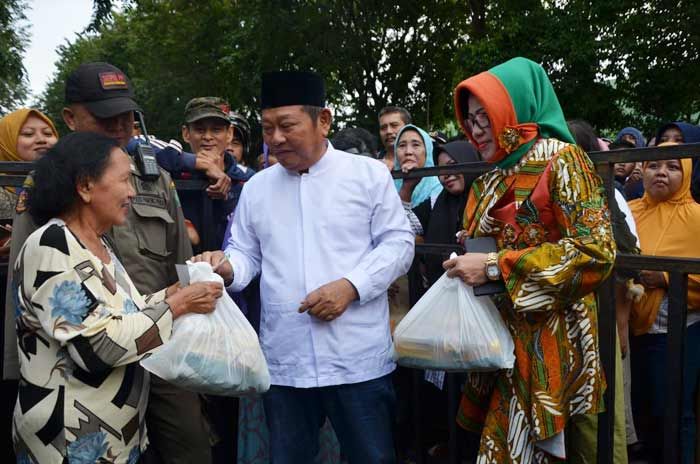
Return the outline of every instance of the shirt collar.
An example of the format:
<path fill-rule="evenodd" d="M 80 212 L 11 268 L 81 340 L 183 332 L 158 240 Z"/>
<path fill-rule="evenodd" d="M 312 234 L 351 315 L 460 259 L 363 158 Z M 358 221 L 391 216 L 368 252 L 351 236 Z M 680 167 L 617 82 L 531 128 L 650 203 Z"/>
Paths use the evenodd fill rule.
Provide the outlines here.
<path fill-rule="evenodd" d="M 333 163 L 333 159 L 336 155 L 336 151 L 329 140 L 325 139 L 326 146 L 326 150 L 319 160 L 309 168 L 306 174 L 311 175 L 315 175 L 323 172 L 327 170 Z M 296 176 L 300 175 L 298 172 L 285 170 L 289 175 Z"/>

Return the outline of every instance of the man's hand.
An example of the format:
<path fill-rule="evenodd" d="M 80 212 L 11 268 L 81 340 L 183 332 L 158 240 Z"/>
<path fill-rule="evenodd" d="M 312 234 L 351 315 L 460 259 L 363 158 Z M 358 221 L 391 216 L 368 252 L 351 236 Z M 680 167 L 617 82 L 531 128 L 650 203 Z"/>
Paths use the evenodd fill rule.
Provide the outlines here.
<path fill-rule="evenodd" d="M 406 202 L 410 202 L 413 193 L 416 187 L 420 182 L 423 178 L 412 178 L 408 179 L 403 179 L 402 186 L 399 192 L 399 195 L 402 201 Z M 402 172 L 407 173 L 414 169 L 414 166 L 410 166 L 408 167 L 402 167 L 401 170 Z"/>
<path fill-rule="evenodd" d="M 213 199 L 226 199 L 226 198 L 231 187 L 232 182 L 230 178 L 226 173 L 213 164 L 205 173 L 212 183 L 206 190 L 209 197 Z"/>
<path fill-rule="evenodd" d="M 483 253 L 468 253 L 448 260 L 443 263 L 443 267 L 447 272 L 448 277 L 458 277 L 464 281 L 467 285 L 476 286 L 486 283 L 488 279 L 485 272 L 485 266 L 487 254 Z"/>
<path fill-rule="evenodd" d="M 231 178 L 217 165 L 218 156 L 206 150 L 200 150 L 196 155 L 195 169 L 204 172 L 212 184 L 206 190 L 209 197 L 213 199 L 225 199 L 231 187 Z"/>
<path fill-rule="evenodd" d="M 340 317 L 351 303 L 355 300 L 359 298 L 357 291 L 349 280 L 342 278 L 322 286 L 308 294 L 299 307 L 299 312 L 302 313 L 306 311 L 310 314 L 322 320 L 331 321 Z"/>
<path fill-rule="evenodd" d="M 228 260 L 223 251 L 217 250 L 216 251 L 206 252 L 202 253 L 191 258 L 191 262 L 206 262 L 210 264 L 215 272 L 223 278 L 226 286 L 230 285 L 233 279 L 233 269 L 231 264 Z"/>

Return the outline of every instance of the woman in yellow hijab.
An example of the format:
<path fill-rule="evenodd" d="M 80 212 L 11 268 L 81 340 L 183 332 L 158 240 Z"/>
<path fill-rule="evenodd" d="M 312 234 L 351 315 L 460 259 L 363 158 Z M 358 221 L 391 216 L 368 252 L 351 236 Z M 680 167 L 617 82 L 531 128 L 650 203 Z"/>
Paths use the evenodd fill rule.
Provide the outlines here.
<path fill-rule="evenodd" d="M 633 306 L 630 322 L 632 334 L 632 399 L 635 421 L 640 437 L 651 454 L 661 462 L 663 446 L 663 419 L 665 408 L 666 384 L 666 359 L 668 304 L 668 274 L 657 271 L 641 271 L 641 279 L 646 291 L 643 298 Z M 645 163 L 643 172 L 644 196 L 629 203 L 637 226 L 642 254 L 649 255 L 697 258 L 700 254 L 700 245 L 697 239 L 700 228 L 700 205 L 693 200 L 690 189 L 692 169 L 692 159 L 653 161 Z M 681 422 L 682 432 L 682 463 L 694 463 L 696 430 L 694 402 L 700 374 L 700 353 L 697 348 L 700 344 L 700 275 L 690 275 L 688 283 L 688 303 L 686 351 L 684 358 L 684 372 L 683 409 Z"/>
<path fill-rule="evenodd" d="M 58 134 L 52 121 L 45 115 L 39 111 L 34 109 L 23 108 L 8 114 L 0 119 L 0 161 L 29 162 L 34 161 L 48 150 L 57 142 Z M 12 218 L 17 198 L 13 188 L 0 189 L 0 220 L 7 220 Z"/>

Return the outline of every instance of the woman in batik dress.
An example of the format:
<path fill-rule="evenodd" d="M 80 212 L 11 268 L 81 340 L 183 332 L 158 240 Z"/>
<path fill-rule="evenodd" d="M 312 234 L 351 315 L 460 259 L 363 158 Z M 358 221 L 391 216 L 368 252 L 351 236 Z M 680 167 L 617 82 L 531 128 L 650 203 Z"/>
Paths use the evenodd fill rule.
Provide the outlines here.
<path fill-rule="evenodd" d="M 471 187 L 464 216 L 464 237 L 494 236 L 498 250 L 493 254 L 469 253 L 443 263 L 449 275 L 461 277 L 468 285 L 480 285 L 490 280 L 503 280 L 507 291 L 493 298 L 514 338 L 516 360 L 513 369 L 469 374 L 457 419 L 463 428 L 481 433 L 478 463 L 503 463 L 558 462 L 567 460 L 567 441 L 573 438 L 566 428 L 573 416 L 600 413 L 605 385 L 598 350 L 596 288 L 611 273 L 615 249 L 603 186 L 589 158 L 574 142 L 549 79 L 540 65 L 523 58 L 518 57 L 460 83 L 455 90 L 456 116 L 466 134 L 479 151 L 484 161 L 495 164 L 494 169 L 478 178 Z"/>

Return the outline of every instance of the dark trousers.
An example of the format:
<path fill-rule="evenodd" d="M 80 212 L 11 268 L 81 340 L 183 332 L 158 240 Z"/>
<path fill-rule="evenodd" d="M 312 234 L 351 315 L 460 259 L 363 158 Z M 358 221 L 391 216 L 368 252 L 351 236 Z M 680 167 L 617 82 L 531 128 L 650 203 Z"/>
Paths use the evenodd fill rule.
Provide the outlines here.
<path fill-rule="evenodd" d="M 392 427 L 395 408 L 395 397 L 390 374 L 374 380 L 353 384 L 313 388 L 299 388 L 272 386 L 263 398 L 270 436 L 271 464 L 311 464 L 319 450 L 319 431 L 326 418 L 330 420 L 340 443 L 342 452 L 350 464 L 376 464 L 395 463 Z"/>
<path fill-rule="evenodd" d="M 664 414 L 666 409 L 667 387 L 667 362 L 666 358 L 667 334 L 648 334 L 631 338 L 632 357 L 632 403 L 638 434 L 651 454 L 655 462 L 662 462 L 663 454 Z M 681 431 L 682 463 L 693 464 L 695 460 L 695 442 L 696 428 L 695 399 L 700 371 L 700 323 L 695 323 L 686 329 L 686 350 L 684 360 L 683 404 L 681 414 Z"/>
<path fill-rule="evenodd" d="M 210 464 L 212 460 L 212 451 L 210 441 L 209 426 L 205 417 L 201 400 L 198 394 L 177 387 L 151 374 L 151 386 L 148 407 L 146 417 L 150 445 L 142 461 L 147 464 Z"/>

